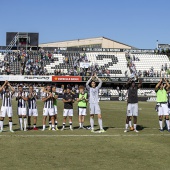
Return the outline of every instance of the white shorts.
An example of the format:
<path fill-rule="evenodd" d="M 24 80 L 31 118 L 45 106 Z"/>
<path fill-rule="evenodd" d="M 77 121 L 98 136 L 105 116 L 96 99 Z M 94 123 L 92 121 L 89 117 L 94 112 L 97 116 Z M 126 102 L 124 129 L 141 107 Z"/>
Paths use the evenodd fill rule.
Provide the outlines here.
<path fill-rule="evenodd" d="M 97 103 L 98 104 L 94 104 L 90 103 L 89 107 L 90 111 L 90 114 L 101 114 L 101 110 L 99 104 Z"/>
<path fill-rule="evenodd" d="M 54 106 L 54 113 L 57 114 L 58 113 L 57 106 Z"/>
<path fill-rule="evenodd" d="M 43 111 L 43 116 L 49 116 L 47 115 L 51 116 L 54 116 L 55 115 L 54 110 L 54 108 L 44 108 Z"/>
<path fill-rule="evenodd" d="M 12 111 L 12 107 L 6 107 L 2 106 L 1 108 L 0 117 L 6 117 L 6 113 L 8 117 L 12 117 L 13 115 Z"/>
<path fill-rule="evenodd" d="M 161 104 L 158 109 L 158 116 L 162 116 L 160 115 L 164 116 L 169 115 L 168 109 L 168 105 L 165 103 L 166 104 Z"/>
<path fill-rule="evenodd" d="M 64 109 L 63 111 L 63 115 L 64 117 L 69 116 L 73 116 L 73 109 Z"/>
<path fill-rule="evenodd" d="M 86 116 L 86 110 L 88 109 L 84 108 L 78 108 L 79 117 L 80 115 L 85 116 Z"/>
<path fill-rule="evenodd" d="M 127 110 L 127 116 L 138 116 L 138 103 L 128 103 Z"/>
<path fill-rule="evenodd" d="M 27 109 L 25 108 L 18 108 L 18 115 L 21 116 L 26 116 L 27 114 Z"/>
<path fill-rule="evenodd" d="M 38 110 L 36 109 L 28 109 L 28 116 L 38 116 Z"/>

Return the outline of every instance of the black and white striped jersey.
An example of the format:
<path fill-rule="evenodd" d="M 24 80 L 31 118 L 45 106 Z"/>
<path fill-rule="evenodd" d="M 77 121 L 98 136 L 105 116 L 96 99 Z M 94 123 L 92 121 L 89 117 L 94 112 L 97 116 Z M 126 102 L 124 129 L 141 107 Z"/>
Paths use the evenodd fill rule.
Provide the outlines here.
<path fill-rule="evenodd" d="M 21 92 L 23 93 L 18 92 L 17 97 L 18 104 L 18 108 L 26 108 L 27 104 L 26 106 L 26 101 L 21 98 L 20 96 L 27 97 L 28 96 L 26 92 Z"/>
<path fill-rule="evenodd" d="M 1 94 L 2 98 L 2 106 L 7 107 L 11 107 L 12 105 L 12 94 L 13 96 L 12 92 L 6 92 L 4 89 Z"/>
<path fill-rule="evenodd" d="M 31 98 L 28 98 L 28 108 L 31 109 L 37 109 L 36 100 L 37 93 L 34 92 L 31 96 Z M 30 93 L 28 93 L 28 96 L 30 96 Z"/>
<path fill-rule="evenodd" d="M 167 100 L 168 106 L 169 109 L 170 107 L 170 92 L 168 92 L 167 94 L 168 102 Z"/>
<path fill-rule="evenodd" d="M 44 102 L 44 108 L 54 108 L 54 103 L 53 98 L 50 98 Z M 49 93 L 45 93 L 45 91 L 42 95 L 42 98 L 47 98 L 50 94 Z"/>

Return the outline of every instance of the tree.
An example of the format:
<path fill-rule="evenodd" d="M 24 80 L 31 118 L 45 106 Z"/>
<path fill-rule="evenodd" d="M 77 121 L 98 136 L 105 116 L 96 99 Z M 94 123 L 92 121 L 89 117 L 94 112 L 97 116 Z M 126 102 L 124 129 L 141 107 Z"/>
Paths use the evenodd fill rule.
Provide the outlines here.
<path fill-rule="evenodd" d="M 161 54 L 165 54 L 165 50 L 163 48 L 161 51 Z"/>

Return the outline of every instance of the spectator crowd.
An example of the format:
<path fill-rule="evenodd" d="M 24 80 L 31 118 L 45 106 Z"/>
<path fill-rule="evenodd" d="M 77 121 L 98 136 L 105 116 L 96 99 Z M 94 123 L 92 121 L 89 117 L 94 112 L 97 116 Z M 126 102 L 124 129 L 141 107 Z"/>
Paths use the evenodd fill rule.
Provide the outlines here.
<path fill-rule="evenodd" d="M 4 53 L 4 60 L 0 60 L 0 74 L 4 74 L 8 75 L 12 74 L 29 75 L 48 75 L 50 74 L 57 75 L 86 76 L 90 76 L 94 74 L 95 73 L 99 76 L 110 76 L 110 72 L 107 68 L 99 66 L 97 63 L 93 63 L 87 67 L 82 67 L 81 68 L 80 63 L 90 63 L 85 53 L 82 55 L 73 53 L 71 57 L 66 54 L 63 59 L 63 63 L 66 67 L 68 65 L 67 70 L 60 68 L 54 70 L 54 73 L 49 73 L 45 66 L 50 63 L 57 61 L 57 58 L 54 58 L 54 54 L 60 53 L 60 51 L 55 49 L 54 51 L 50 52 L 51 51 L 46 51 L 42 48 L 39 49 L 39 51 L 33 51 L 32 52 L 31 47 L 29 51 L 25 51 L 24 49 L 19 50 L 16 52 Z M 129 69 L 132 78 L 136 76 L 141 77 L 156 77 L 165 76 L 170 74 L 170 65 L 168 68 L 167 62 L 166 64 L 161 66 L 160 71 L 155 71 L 153 66 L 148 70 L 136 70 L 136 65 L 135 67 L 134 61 L 140 61 L 140 59 L 134 55 L 132 57 L 129 55 L 125 58 L 127 58 L 127 69 Z M 128 77 L 128 70 L 126 71 L 125 72 L 125 77 Z"/>
<path fill-rule="evenodd" d="M 127 58 L 127 68 L 129 68 L 131 75 L 131 77 L 136 77 L 134 76 L 141 77 L 163 77 L 166 76 L 167 78 L 170 73 L 170 66 L 169 64 L 169 69 L 167 63 L 165 63 L 165 64 L 161 66 L 160 71 L 155 71 L 153 66 L 151 66 L 149 70 L 145 70 L 141 71 L 142 70 L 137 70 L 135 65 L 134 62 L 135 61 L 140 61 L 138 57 L 135 57 L 133 54 L 133 58 L 132 56 L 131 58 L 129 54 L 126 58 Z M 127 77 L 126 71 L 125 73 L 125 77 Z"/>

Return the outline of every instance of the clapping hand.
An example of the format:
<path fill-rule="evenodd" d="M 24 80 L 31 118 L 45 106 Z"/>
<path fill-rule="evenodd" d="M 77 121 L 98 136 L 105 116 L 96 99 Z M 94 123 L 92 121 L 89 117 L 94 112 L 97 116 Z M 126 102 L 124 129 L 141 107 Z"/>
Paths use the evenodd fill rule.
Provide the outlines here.
<path fill-rule="evenodd" d="M 93 75 L 91 77 L 92 80 L 95 80 L 96 76 L 96 73 L 93 73 Z"/>
<path fill-rule="evenodd" d="M 161 78 L 160 81 L 161 82 L 164 80 Z"/>
<path fill-rule="evenodd" d="M 5 85 L 8 84 L 8 80 L 6 80 L 5 83 Z"/>
<path fill-rule="evenodd" d="M 30 94 L 31 98 L 32 98 L 36 95 L 33 93 Z"/>
<path fill-rule="evenodd" d="M 10 86 L 10 84 L 7 80 L 7 85 Z"/>
<path fill-rule="evenodd" d="M 21 93 L 20 94 L 19 92 L 18 97 L 21 98 Z"/>
<path fill-rule="evenodd" d="M 53 94 L 51 92 L 49 96 L 52 97 L 53 97 Z"/>

